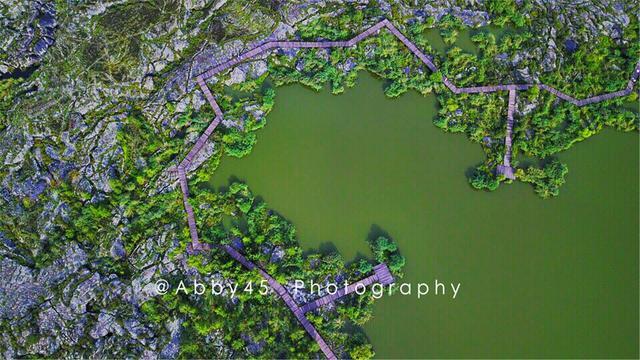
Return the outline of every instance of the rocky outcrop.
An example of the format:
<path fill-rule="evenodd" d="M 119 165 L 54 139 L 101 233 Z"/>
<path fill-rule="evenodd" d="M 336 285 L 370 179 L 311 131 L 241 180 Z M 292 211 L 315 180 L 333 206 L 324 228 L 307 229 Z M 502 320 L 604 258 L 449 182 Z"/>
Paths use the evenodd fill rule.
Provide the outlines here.
<path fill-rule="evenodd" d="M 8 319 L 21 318 L 27 315 L 28 311 L 35 307 L 46 298 L 48 294 L 44 287 L 36 281 L 36 277 L 33 270 L 15 261 L 8 258 L 3 258 L 0 262 L 0 277 L 4 280 L 0 282 L 0 319 Z"/>
<path fill-rule="evenodd" d="M 57 26 L 55 3 L 41 0 L 31 2 L 15 1 L 10 1 L 0 6 L 0 79 L 11 77 L 28 77 L 39 64 L 44 56 L 55 41 L 55 30 Z"/>

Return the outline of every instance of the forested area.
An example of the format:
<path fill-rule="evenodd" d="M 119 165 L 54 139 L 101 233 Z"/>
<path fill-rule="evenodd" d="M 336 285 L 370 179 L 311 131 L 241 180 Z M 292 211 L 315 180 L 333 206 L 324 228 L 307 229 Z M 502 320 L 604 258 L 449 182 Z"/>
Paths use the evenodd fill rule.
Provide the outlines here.
<path fill-rule="evenodd" d="M 142 310 L 154 321 L 161 323 L 175 316 L 185 319 L 186 336 L 181 355 L 190 358 L 202 358 L 216 350 L 214 344 L 208 344 L 206 335 L 220 331 L 239 357 L 257 356 L 272 358 L 309 358 L 319 351 L 317 344 L 310 338 L 278 296 L 271 289 L 268 296 L 262 292 L 268 288 L 256 271 L 249 271 L 233 260 L 221 249 L 214 247 L 211 252 L 189 257 L 188 261 L 203 277 L 200 281 L 210 287 L 210 281 L 238 285 L 238 295 L 232 298 L 229 294 L 216 296 L 209 293 L 195 296 L 189 282 L 189 293 L 169 293 L 145 303 Z M 309 284 L 313 282 L 320 284 L 353 282 L 370 275 L 375 263 L 387 261 L 396 276 L 401 276 L 404 259 L 393 242 L 381 236 L 370 244 L 376 261 L 361 258 L 357 261 L 346 262 L 338 253 L 318 253 L 304 254 L 298 244 L 294 226 L 253 196 L 245 184 L 232 182 L 226 191 L 219 193 L 201 192 L 193 200 L 201 236 L 210 244 L 229 244 L 237 248 L 251 261 L 259 266 L 295 294 L 293 287 L 296 280 Z M 316 328 L 332 345 L 335 351 L 356 358 L 370 358 L 374 352 L 359 327 L 371 318 L 373 297 L 368 293 L 363 296 L 352 295 L 338 301 L 334 310 L 321 309 L 306 315 Z M 190 282 L 191 278 L 180 273 L 170 278 L 171 289 L 177 289 L 180 281 Z M 312 300 L 319 294 L 308 294 L 302 299 Z M 184 252 L 187 243 L 183 243 L 178 252 Z M 299 292 L 309 292 L 306 287 Z"/>
<path fill-rule="evenodd" d="M 242 293 L 237 297 L 170 294 L 145 299 L 139 307 L 129 292 L 148 268 L 168 278 L 172 285 L 196 277 L 204 282 L 217 279 L 226 283 L 260 282 L 260 277 L 218 250 L 189 257 L 184 252 L 190 240 L 180 191 L 166 179 L 167 169 L 181 161 L 215 115 L 208 106 L 192 107 L 195 101 L 182 103 L 165 92 L 173 76 L 189 84 L 173 71 L 201 50 L 203 42 L 253 41 L 252 35 L 272 31 L 269 18 L 276 10 L 261 5 L 260 11 L 246 11 L 243 2 L 227 2 L 227 16 L 210 16 L 211 8 L 191 11 L 206 20 L 187 20 L 184 33 L 162 23 L 183 10 L 163 1 L 113 7 L 82 28 L 72 23 L 44 64 L 31 78 L 0 78 L 0 125 L 3 163 L 0 194 L 0 233 L 2 262 L 36 275 L 45 269 L 58 276 L 57 265 L 76 248 L 86 256 L 73 271 L 48 285 L 48 294 L 24 291 L 33 313 L 0 323 L 4 344 L 27 350 L 45 336 L 32 331 L 40 315 L 71 304 L 75 290 L 95 276 L 101 279 L 88 299 L 84 313 L 69 317 L 83 326 L 78 339 L 48 352 L 27 352 L 45 357 L 91 356 L 94 339 L 88 335 L 104 313 L 148 323 L 148 334 L 131 341 L 110 356 L 143 357 L 140 343 L 171 339 L 167 324 L 179 321 L 181 358 L 227 357 L 314 358 L 319 349 L 277 296 Z M 460 133 L 482 148 L 485 156 L 468 175 L 472 188 L 494 190 L 506 180 L 494 171 L 503 158 L 508 94 L 453 94 L 442 84 L 443 75 L 459 86 L 536 82 L 545 83 L 578 98 L 623 89 L 640 56 L 638 16 L 632 16 L 617 38 L 576 33 L 555 14 L 527 1 L 492 0 L 485 3 L 490 20 L 484 27 L 471 27 L 453 13 L 417 21 L 414 12 L 384 11 L 378 6 L 341 5 L 340 11 L 323 11 L 297 27 L 291 37 L 303 40 L 347 40 L 384 17 L 389 19 L 416 45 L 432 56 L 441 73 L 432 73 L 386 30 L 347 49 L 278 50 L 264 60 L 268 69 L 263 74 L 232 83 L 230 70 L 208 84 L 224 113 L 226 124 L 217 128 L 208 141 L 214 150 L 198 169 L 189 174 L 192 203 L 201 239 L 210 244 L 232 243 L 284 285 L 296 279 L 306 281 L 357 280 L 370 274 L 375 263 L 385 262 L 399 279 L 406 261 L 395 243 L 386 236 L 369 239 L 372 258 L 348 260 L 335 253 L 302 253 L 294 225 L 257 198 L 243 183 L 232 183 L 223 191 L 204 186 L 224 156 L 243 157 L 251 152 L 276 100 L 277 86 L 294 83 L 339 94 L 357 85 L 358 72 L 367 71 L 384 80 L 384 93 L 392 99 L 410 91 L 437 98 L 439 109 L 432 119 L 435 126 L 447 132 Z M 513 149 L 516 180 L 531 184 L 535 193 L 545 199 L 558 195 L 570 169 L 556 158 L 562 152 L 609 127 L 622 131 L 639 130 L 638 93 L 579 108 L 535 87 L 518 93 Z M 311 321 L 343 357 L 371 358 L 375 351 L 359 327 L 372 317 L 372 296 L 351 296 L 339 301 L 338 307 L 309 314 Z M 187 38 L 183 50 L 167 55 L 164 46 L 176 33 Z M 424 33 L 435 29 L 447 47 L 442 54 L 430 44 Z M 158 72 L 146 77 L 132 76 L 147 63 L 158 62 Z M 466 33 L 477 51 L 469 52 L 457 45 Z M 141 60 L 141 48 L 153 48 L 154 58 Z M 549 27 L 557 30 L 555 48 L 549 47 Z M 139 33 L 156 29 L 159 33 L 149 40 Z M 57 2 L 59 9 L 70 11 L 71 3 Z M 240 20 L 222 25 L 229 18 Z"/>
<path fill-rule="evenodd" d="M 447 14 L 438 20 L 431 18 L 422 23 L 416 22 L 405 24 L 404 33 L 425 52 L 434 55 L 434 61 L 443 73 L 432 73 L 392 35 L 384 30 L 354 47 L 331 49 L 303 49 L 293 54 L 280 51 L 271 59 L 269 73 L 273 86 L 299 83 L 319 92 L 328 86 L 332 93 L 339 94 L 357 83 L 358 71 L 368 71 L 385 80 L 384 94 L 394 98 L 412 89 L 426 96 L 434 92 L 439 102 L 439 111 L 433 121 L 436 126 L 448 132 L 463 133 L 473 142 L 479 144 L 487 157 L 469 177 L 470 184 L 477 189 L 496 190 L 502 181 L 511 181 L 495 174 L 496 166 L 502 162 L 506 123 L 507 93 L 475 94 L 454 94 L 444 87 L 441 79 L 444 74 L 459 87 L 531 82 L 530 73 L 540 73 L 540 81 L 580 99 L 625 88 L 640 54 L 637 19 L 631 19 L 631 24 L 625 31 L 625 44 L 602 36 L 595 42 L 582 44 L 575 50 L 564 49 L 567 60 L 553 71 L 543 70 L 539 59 L 527 53 L 527 49 L 539 47 L 541 40 L 533 31 L 543 19 L 523 17 L 510 3 L 492 2 L 490 7 L 497 15 L 493 23 L 508 29 L 496 35 L 492 29 L 469 29 L 456 17 Z M 624 105 L 638 101 L 637 93 L 580 108 L 534 86 L 529 90 L 519 92 L 513 142 L 513 153 L 517 167 L 519 155 L 540 160 L 540 166 L 552 160 L 555 155 L 599 132 L 605 127 L 612 127 L 622 131 L 638 131 L 639 113 Z M 350 8 L 336 17 L 319 19 L 301 28 L 298 33 L 302 40 L 348 40 L 357 33 L 355 25 L 380 15 L 375 9 L 360 9 Z M 423 35 L 430 28 L 438 29 L 448 49 L 444 56 L 439 56 Z M 457 46 L 456 40 L 461 32 L 469 32 L 477 53 L 466 52 Z M 247 150 L 256 138 L 248 131 L 241 140 L 241 134 L 233 133 L 234 146 Z M 252 117 L 244 114 L 249 130 L 255 128 Z M 238 104 L 226 107 L 237 117 Z M 268 103 L 272 105 L 273 99 L 270 91 Z M 214 85 L 218 93 L 223 90 Z M 252 88 L 259 88 L 250 82 Z"/>

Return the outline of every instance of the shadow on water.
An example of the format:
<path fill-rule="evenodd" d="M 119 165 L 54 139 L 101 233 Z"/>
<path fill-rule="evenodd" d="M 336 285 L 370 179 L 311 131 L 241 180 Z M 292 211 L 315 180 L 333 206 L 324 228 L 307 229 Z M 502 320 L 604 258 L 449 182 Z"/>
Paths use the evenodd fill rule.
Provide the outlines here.
<path fill-rule="evenodd" d="M 346 259 L 339 250 L 333 241 L 328 241 L 319 244 L 316 248 L 311 248 L 303 251 L 303 257 L 307 257 L 315 254 L 319 254 L 323 256 L 328 256 L 336 254 L 341 256 L 346 267 L 363 260 L 369 261 L 376 260 L 370 256 L 358 251 L 351 259 Z M 234 227 L 247 234 L 249 229 L 247 217 L 242 216 L 236 216 L 224 215 L 222 221 L 223 228 L 228 230 Z M 376 224 L 372 224 L 366 239 L 366 243 L 370 244 L 380 237 L 384 237 L 392 241 L 394 240 L 389 233 L 380 226 Z M 217 189 L 209 188 L 215 191 L 226 192 L 231 184 L 237 182 L 241 182 L 246 184 L 246 182 L 235 176 L 231 176 L 228 181 L 228 185 L 221 186 Z M 254 204 L 262 204 L 266 202 L 262 196 L 254 195 Z M 274 210 L 269 210 L 273 213 L 281 217 L 287 222 L 293 224 L 292 221 Z"/>
<path fill-rule="evenodd" d="M 334 243 L 329 241 L 319 244 L 318 248 L 313 248 L 303 251 L 303 256 L 306 257 L 316 254 L 327 256 L 337 254 L 342 255 Z M 244 233 L 248 233 L 248 222 L 245 216 L 233 216 L 225 215 L 223 218 L 223 227 L 228 230 L 234 226 Z M 247 184 L 247 181 L 238 177 L 238 176 L 233 175 L 228 178 L 227 185 L 223 185 L 216 188 L 208 184 L 207 188 L 214 191 L 227 192 L 232 184 L 237 182 Z M 347 266 L 362 259 L 369 260 L 371 258 L 361 253 L 357 253 L 353 259 L 349 260 L 344 259 L 345 265 Z M 387 232 L 383 231 L 379 226 L 373 224 L 372 228 L 376 233 L 385 234 L 380 236 L 390 237 Z M 266 202 L 262 196 L 254 194 L 254 204 L 262 204 Z M 281 214 L 271 209 L 272 213 L 281 217 L 287 222 L 293 224 L 292 221 Z"/>
<path fill-rule="evenodd" d="M 323 256 L 328 256 L 337 254 L 341 256 L 346 268 L 363 260 L 370 262 L 375 260 L 371 255 L 367 255 L 361 252 L 357 252 L 352 258 L 346 259 L 333 242 L 325 242 L 320 244 L 319 244 L 317 248 L 311 248 L 303 251 L 303 257 L 307 257 L 313 255 L 319 254 Z"/>
<path fill-rule="evenodd" d="M 376 224 L 372 224 L 370 228 L 369 234 L 367 236 L 367 241 L 370 243 L 374 241 L 380 237 L 385 237 L 390 240 L 393 240 L 389 233 Z"/>
<path fill-rule="evenodd" d="M 205 183 L 201 185 L 202 189 L 206 189 L 218 192 L 227 192 L 232 184 L 237 182 L 246 184 L 247 183 L 246 179 L 242 179 L 235 175 L 230 175 L 227 182 L 225 185 L 221 185 L 217 187 L 214 186 L 208 183 Z"/>
<path fill-rule="evenodd" d="M 376 224 L 372 224 L 370 228 L 369 235 L 368 233 L 367 240 L 368 244 L 372 245 L 378 238 L 383 237 L 387 239 L 392 243 L 396 243 L 391 235 L 385 230 L 380 226 Z M 401 249 L 397 248 L 396 252 L 401 255 L 402 254 Z M 377 261 L 374 254 L 373 261 Z"/>
<path fill-rule="evenodd" d="M 481 163 L 475 166 L 473 166 L 467 167 L 467 168 L 464 172 L 464 174 L 467 179 L 471 179 L 475 173 L 477 166 L 481 164 Z"/>
<path fill-rule="evenodd" d="M 368 256 L 360 252 L 356 252 L 356 253 L 352 260 L 351 261 L 347 261 L 346 264 L 349 265 L 351 264 L 360 262 L 361 260 L 365 260 L 367 261 L 372 260 Z"/>
<path fill-rule="evenodd" d="M 337 248 L 333 242 L 324 242 L 319 245 L 317 249 L 312 253 L 320 254 L 324 256 L 335 254 L 339 254 L 339 252 Z"/>
<path fill-rule="evenodd" d="M 351 336 L 364 337 L 369 343 L 369 339 L 365 332 L 363 328 L 352 322 L 350 321 L 346 321 L 348 322 L 345 322 L 342 328 L 343 331 Z"/>

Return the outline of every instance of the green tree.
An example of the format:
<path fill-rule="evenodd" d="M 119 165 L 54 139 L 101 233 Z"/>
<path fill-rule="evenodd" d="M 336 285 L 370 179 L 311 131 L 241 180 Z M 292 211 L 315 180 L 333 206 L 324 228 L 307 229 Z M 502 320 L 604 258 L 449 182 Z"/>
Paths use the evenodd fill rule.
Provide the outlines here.
<path fill-rule="evenodd" d="M 359 360 L 364 360 L 373 358 L 375 354 L 370 344 L 364 344 L 356 346 L 349 352 L 349 354 L 352 359 Z"/>
<path fill-rule="evenodd" d="M 469 179 L 470 183 L 475 189 L 483 190 L 488 190 L 492 191 L 497 189 L 499 185 L 499 181 L 494 177 L 486 172 L 480 169 L 476 169 L 473 174 Z"/>
<path fill-rule="evenodd" d="M 530 183 L 534 185 L 534 191 L 543 198 L 547 198 L 559 195 L 559 189 L 565 182 L 565 177 L 568 172 L 568 167 L 556 159 L 553 159 L 542 168 L 529 167 L 525 170 L 520 169 L 516 172 L 516 176 L 522 181 Z"/>

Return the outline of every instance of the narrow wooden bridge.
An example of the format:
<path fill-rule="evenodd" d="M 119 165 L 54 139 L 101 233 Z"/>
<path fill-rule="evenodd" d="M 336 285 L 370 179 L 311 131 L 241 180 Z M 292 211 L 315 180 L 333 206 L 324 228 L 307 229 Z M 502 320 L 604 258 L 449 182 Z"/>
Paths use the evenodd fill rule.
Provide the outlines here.
<path fill-rule="evenodd" d="M 219 247 L 229 254 L 234 259 L 246 268 L 250 270 L 257 270 L 260 275 L 266 280 L 269 285 L 284 302 L 307 332 L 319 345 L 322 351 L 328 359 L 336 359 L 336 356 L 326 342 L 309 321 L 304 314 L 321 306 L 334 301 L 343 296 L 355 291 L 358 286 L 367 286 L 376 282 L 383 284 L 390 284 L 395 281 L 387 266 L 383 263 L 379 264 L 374 267 L 374 274 L 355 283 L 351 284 L 332 295 L 328 295 L 301 307 L 295 302 L 293 298 L 285 288 L 265 271 L 256 265 L 241 254 L 233 247 L 229 245 L 220 245 Z"/>
<path fill-rule="evenodd" d="M 425 54 L 390 22 L 384 19 L 348 41 L 270 41 L 255 47 L 240 55 L 219 64 L 196 77 L 197 83 L 216 114 L 214 121 L 217 125 L 224 114 L 206 84 L 206 80 L 246 60 L 273 49 L 296 48 L 331 48 L 350 47 L 385 28 L 402 42 L 413 54 L 433 72 L 440 71 L 431 58 Z M 502 165 L 497 166 L 497 172 L 511 179 L 515 179 L 515 173 L 511 165 L 512 149 L 512 133 L 514 120 L 515 100 L 516 92 L 529 89 L 536 84 L 511 84 L 458 88 L 449 79 L 443 76 L 442 80 L 444 85 L 454 93 L 459 94 L 490 93 L 500 91 L 509 91 L 509 105 L 505 143 L 505 152 Z M 561 99 L 569 102 L 577 106 L 583 106 L 631 94 L 640 74 L 640 60 L 626 88 L 622 90 L 578 100 L 546 84 L 539 84 L 540 89 L 547 91 Z M 192 150 L 197 153 L 208 137 L 207 135 L 203 142 L 198 141 Z"/>
<path fill-rule="evenodd" d="M 228 245 L 221 245 L 222 249 L 226 251 L 229 255 L 248 269 L 251 270 L 257 269 L 260 275 L 267 281 L 269 285 L 286 304 L 300 323 L 311 337 L 317 342 L 324 355 L 329 359 L 338 359 L 326 342 L 305 316 L 303 311 L 299 307 L 285 288 L 267 273 L 247 259 L 234 248 Z"/>
<path fill-rule="evenodd" d="M 384 285 L 391 284 L 395 281 L 386 264 L 382 263 L 374 266 L 374 274 L 373 274 L 354 283 L 348 285 L 338 290 L 333 294 L 328 294 L 302 306 L 301 309 L 304 313 L 311 311 L 328 304 L 334 302 L 340 298 L 356 291 L 360 288 L 363 289 L 372 284 L 378 282 Z"/>
<path fill-rule="evenodd" d="M 511 179 L 515 179 L 515 175 L 513 167 L 511 165 L 512 143 L 512 133 L 514 121 L 514 115 L 516 103 L 516 93 L 515 86 L 509 89 L 508 111 L 507 120 L 505 140 L 505 151 L 502 165 L 498 165 L 497 170 L 498 173 L 503 175 L 507 178 Z"/>
<path fill-rule="evenodd" d="M 348 41 L 269 41 L 253 48 L 236 57 L 227 60 L 218 64 L 196 77 L 197 84 L 215 113 L 215 117 L 204 132 L 198 139 L 185 158 L 171 173 L 178 178 L 183 195 L 183 201 L 192 242 L 187 250 L 191 253 L 210 249 L 210 245 L 199 241 L 194 213 L 188 201 L 189 192 L 186 176 L 187 171 L 193 170 L 193 161 L 204 146 L 215 129 L 223 119 L 223 113 L 206 84 L 206 80 L 223 71 L 270 50 L 290 48 L 329 48 L 350 47 L 383 29 L 387 30 L 397 38 L 424 64 L 433 72 L 440 71 L 431 58 L 425 54 L 385 18 Z M 490 93 L 500 91 L 509 91 L 509 100 L 505 141 L 505 152 L 502 164 L 497 167 L 497 171 L 509 178 L 514 178 L 513 170 L 511 166 L 512 136 L 516 98 L 516 92 L 529 89 L 536 84 L 509 84 L 458 88 L 448 78 L 442 76 L 443 84 L 451 91 L 456 94 Z M 317 342 L 325 355 L 332 360 L 336 357 L 326 343 L 306 318 L 302 309 L 298 307 L 285 289 L 265 272 L 258 268 L 259 272 L 280 296 L 313 339 Z M 640 76 L 640 60 L 625 89 L 578 100 L 546 84 L 537 84 L 542 89 L 577 106 L 583 106 L 631 94 Z M 378 269 L 373 276 L 360 280 L 363 284 L 370 281 L 394 281 L 385 266 Z M 250 270 L 257 267 L 231 247 L 223 246 L 224 250 Z M 316 308 L 354 291 L 355 287 L 349 289 L 349 284 L 338 297 L 321 298 L 313 302 L 317 304 L 307 306 Z"/>

